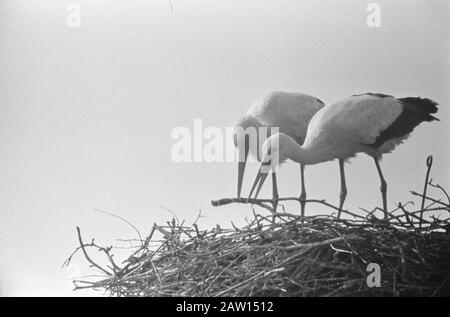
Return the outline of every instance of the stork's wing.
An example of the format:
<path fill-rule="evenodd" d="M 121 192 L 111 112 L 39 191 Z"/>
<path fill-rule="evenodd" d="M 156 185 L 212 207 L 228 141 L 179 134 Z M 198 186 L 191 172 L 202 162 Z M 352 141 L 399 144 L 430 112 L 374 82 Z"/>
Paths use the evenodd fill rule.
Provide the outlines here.
<path fill-rule="evenodd" d="M 267 125 L 273 127 L 278 127 L 280 131 L 292 137 L 301 145 L 305 138 L 309 122 L 316 112 L 320 110 L 324 105 L 322 101 L 310 95 L 295 93 L 277 92 L 273 92 L 260 101 L 256 103 L 252 106 L 247 114 L 255 117 Z"/>
<path fill-rule="evenodd" d="M 404 106 L 401 101 L 391 96 L 379 94 L 372 94 L 367 94 L 352 96 L 331 106 L 335 112 L 334 119 L 334 123 L 352 133 L 359 138 L 360 142 L 364 144 L 371 145 L 376 143 L 378 137 L 387 129 L 391 126 L 402 113 Z"/>

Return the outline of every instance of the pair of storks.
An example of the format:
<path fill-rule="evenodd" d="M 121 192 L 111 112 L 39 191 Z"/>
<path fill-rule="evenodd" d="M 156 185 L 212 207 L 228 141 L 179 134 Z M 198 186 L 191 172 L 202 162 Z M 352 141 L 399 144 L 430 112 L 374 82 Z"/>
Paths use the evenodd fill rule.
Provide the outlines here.
<path fill-rule="evenodd" d="M 242 182 L 249 153 L 262 162 L 249 196 L 250 199 L 256 188 L 255 200 L 269 172 L 272 176 L 274 212 L 278 202 L 278 193 L 276 175 L 278 165 L 289 159 L 300 164 L 301 184 L 301 194 L 299 198 L 301 205 L 301 215 L 304 216 L 306 194 L 304 176 L 305 165 L 311 165 L 336 159 L 339 163 L 341 184 L 338 219 L 341 213 L 347 192 L 344 168 L 345 161 L 361 152 L 368 154 L 373 158 L 380 178 L 384 217 L 387 218 L 387 200 L 386 196 L 387 186 L 379 162 L 383 153 L 389 153 L 406 139 L 416 126 L 425 121 L 439 120 L 431 114 L 437 113 L 437 103 L 430 99 L 417 97 L 396 98 L 387 94 L 371 93 L 354 95 L 327 106 L 319 99 L 305 94 L 281 92 L 273 92 L 252 106 L 246 115 L 237 122 L 234 132 L 234 142 L 239 152 L 237 196 L 241 196 Z M 271 134 L 270 128 L 278 128 L 278 133 Z M 256 129 L 257 135 L 248 133 L 249 129 Z"/>

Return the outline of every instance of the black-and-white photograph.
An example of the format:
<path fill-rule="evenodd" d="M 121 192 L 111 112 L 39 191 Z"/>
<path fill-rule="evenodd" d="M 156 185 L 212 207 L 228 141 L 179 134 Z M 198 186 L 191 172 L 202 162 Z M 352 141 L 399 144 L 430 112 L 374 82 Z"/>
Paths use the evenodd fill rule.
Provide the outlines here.
<path fill-rule="evenodd" d="M 173 297 L 166 312 L 281 312 L 280 297 L 450 297 L 450 0 L 441 0 L 97 0 L 0 0 L 0 297 Z M 214 303 L 207 299 L 222 298 Z"/>

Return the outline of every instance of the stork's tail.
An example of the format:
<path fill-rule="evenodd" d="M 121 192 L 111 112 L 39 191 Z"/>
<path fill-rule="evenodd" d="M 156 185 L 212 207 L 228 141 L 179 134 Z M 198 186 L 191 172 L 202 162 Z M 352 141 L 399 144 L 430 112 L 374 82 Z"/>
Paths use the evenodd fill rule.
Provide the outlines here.
<path fill-rule="evenodd" d="M 402 103 L 407 104 L 415 108 L 417 112 L 421 114 L 423 121 L 432 121 L 436 120 L 438 121 L 440 120 L 432 115 L 438 111 L 437 102 L 427 98 L 415 97 L 406 97 L 404 98 L 399 98 L 399 99 Z"/>

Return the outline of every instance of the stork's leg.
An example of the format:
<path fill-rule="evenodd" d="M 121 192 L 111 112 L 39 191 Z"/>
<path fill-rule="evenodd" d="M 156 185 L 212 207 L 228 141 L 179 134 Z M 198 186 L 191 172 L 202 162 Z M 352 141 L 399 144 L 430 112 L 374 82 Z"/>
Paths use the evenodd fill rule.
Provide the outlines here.
<path fill-rule="evenodd" d="M 301 178 L 301 194 L 299 198 L 300 202 L 301 210 L 301 216 L 304 217 L 305 212 L 306 198 L 306 194 L 304 176 L 304 170 L 305 166 L 302 164 L 300 164 Z"/>
<path fill-rule="evenodd" d="M 273 196 L 273 211 L 276 212 L 278 203 L 279 196 L 278 191 L 277 183 L 276 172 L 272 172 L 272 178 Z"/>
<path fill-rule="evenodd" d="M 341 214 L 345 199 L 346 199 L 347 193 L 346 181 L 345 177 L 345 173 L 344 168 L 345 160 L 341 159 L 339 159 L 340 176 L 341 184 L 340 196 L 338 197 L 340 198 L 338 215 L 337 216 L 339 220 Z"/>
<path fill-rule="evenodd" d="M 383 203 L 384 219 L 387 219 L 387 184 L 383 176 L 379 162 L 379 159 L 375 157 L 374 158 L 374 159 L 377 169 L 380 179 L 381 183 L 380 189 L 382 196 Z"/>

